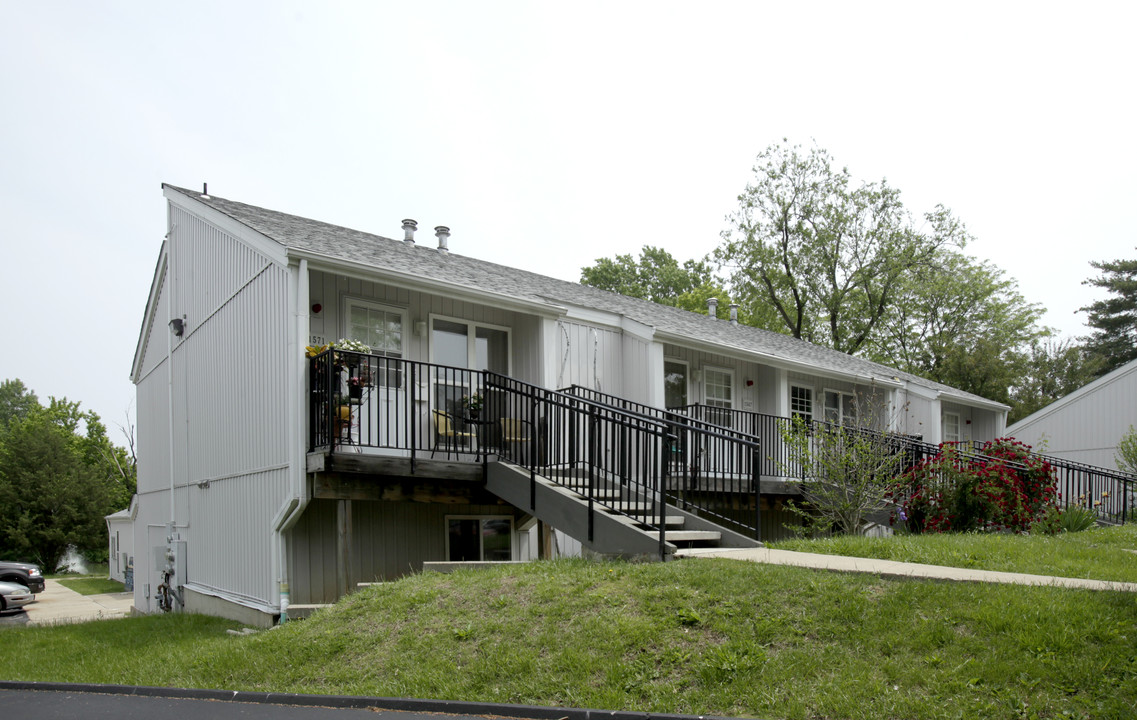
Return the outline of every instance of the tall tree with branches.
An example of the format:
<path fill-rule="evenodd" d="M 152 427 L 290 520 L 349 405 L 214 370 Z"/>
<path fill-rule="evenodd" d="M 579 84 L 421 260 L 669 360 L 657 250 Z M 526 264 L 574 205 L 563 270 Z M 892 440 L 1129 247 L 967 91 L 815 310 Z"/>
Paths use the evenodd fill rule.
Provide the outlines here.
<path fill-rule="evenodd" d="M 879 332 L 867 346 L 865 354 L 870 358 L 912 373 L 1002 402 L 1008 402 L 1010 389 L 1018 381 L 1030 356 L 1030 348 L 1049 332 L 1038 324 L 1043 312 L 1041 306 L 1026 301 L 1019 292 L 1016 282 L 995 266 L 950 249 L 941 249 L 931 264 L 913 270 L 901 280 L 893 306 L 889 310 Z"/>
<path fill-rule="evenodd" d="M 23 391 L 10 394 L 8 407 L 19 407 L 0 428 L 0 558 L 31 560 L 41 564 L 47 572 L 53 571 L 71 545 L 91 559 L 106 558 L 105 515 L 126 507 L 136 489 L 135 468 L 125 450 L 112 444 L 96 413 L 80 410 L 79 403 L 53 398 L 44 406 L 16 380 L 3 389 Z"/>
<path fill-rule="evenodd" d="M 1088 314 L 1087 325 L 1095 331 L 1086 339 L 1087 349 L 1102 358 L 1101 374 L 1105 374 L 1137 358 L 1137 259 L 1095 262 L 1090 265 L 1102 273 L 1098 276 L 1087 280 L 1082 283 L 1105 289 L 1112 295 L 1080 309 Z"/>
<path fill-rule="evenodd" d="M 806 151 L 799 146 L 772 145 L 758 156 L 753 179 L 739 197 L 739 209 L 729 217 L 731 224 L 714 256 L 729 272 L 732 289 L 740 295 L 773 308 L 784 333 L 853 354 L 869 343 L 897 300 L 904 279 L 917 269 L 933 265 L 941 248 L 965 244 L 967 231 L 942 205 L 925 215 L 920 229 L 900 200 L 900 192 L 883 181 L 858 184 L 846 168 L 837 169 L 827 151 L 816 147 Z"/>

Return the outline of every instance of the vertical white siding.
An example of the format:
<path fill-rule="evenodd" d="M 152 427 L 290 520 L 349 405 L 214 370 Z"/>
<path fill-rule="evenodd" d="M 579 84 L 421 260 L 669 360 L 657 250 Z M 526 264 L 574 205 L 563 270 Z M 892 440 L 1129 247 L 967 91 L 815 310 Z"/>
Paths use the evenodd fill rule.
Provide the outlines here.
<path fill-rule="evenodd" d="M 902 410 L 902 420 L 899 424 L 898 429 L 901 433 L 922 437 L 927 442 L 938 442 L 939 424 L 938 419 L 932 417 L 933 412 L 939 412 L 939 403 L 909 391 L 906 396 Z"/>
<path fill-rule="evenodd" d="M 151 327 L 145 329 L 146 334 L 142 340 L 143 349 L 138 380 L 136 386 L 136 447 L 138 467 L 138 493 L 144 493 L 169 488 L 169 423 L 168 378 L 166 363 L 170 331 L 167 325 L 168 307 L 167 279 L 164 273 L 157 281 L 159 285 Z"/>
<path fill-rule="evenodd" d="M 137 491 L 141 494 L 169 489 L 169 410 L 166 365 L 164 361 L 139 381 L 136 388 L 138 486 Z"/>
<path fill-rule="evenodd" d="M 192 519 L 189 554 L 190 562 L 189 577 L 197 586 L 267 604 L 275 600 L 271 565 L 273 535 L 271 521 L 281 502 L 283 488 L 287 487 L 288 477 L 286 468 L 261 472 L 255 472 L 188 487 L 189 515 Z"/>
<path fill-rule="evenodd" d="M 638 402 L 650 403 L 656 394 L 651 384 L 662 381 L 661 367 L 655 368 L 656 359 L 652 352 L 653 344 L 626 332 L 622 342 L 622 397 Z"/>
<path fill-rule="evenodd" d="M 1137 363 L 1132 363 L 1081 390 L 1069 400 L 1044 409 L 1008 428 L 1006 434 L 1033 446 L 1036 451 L 1075 461 L 1115 470 L 1118 443 L 1130 426 L 1137 426 Z"/>
<path fill-rule="evenodd" d="M 557 383 L 560 388 L 576 385 L 616 395 L 623 394 L 621 350 L 622 346 L 622 332 L 561 320 L 558 324 L 558 357 L 557 362 L 558 374 Z"/>
<path fill-rule="evenodd" d="M 171 203 L 168 276 L 160 296 L 161 307 L 143 360 L 144 376 L 138 386 L 140 478 L 140 502 L 135 538 L 149 538 L 170 519 L 169 479 L 172 451 L 175 492 L 174 519 L 187 542 L 189 584 L 255 605 L 272 605 L 277 599 L 272 567 L 272 518 L 288 492 L 287 395 L 291 390 L 287 373 L 288 271 L 245 243 Z M 172 358 L 173 408 L 169 407 L 165 361 L 156 359 L 166 340 L 167 303 L 175 316 L 185 316 L 185 333 L 175 341 Z M 138 547 L 136 569 L 153 567 L 152 548 Z M 171 416 L 173 447 L 169 446 Z"/>

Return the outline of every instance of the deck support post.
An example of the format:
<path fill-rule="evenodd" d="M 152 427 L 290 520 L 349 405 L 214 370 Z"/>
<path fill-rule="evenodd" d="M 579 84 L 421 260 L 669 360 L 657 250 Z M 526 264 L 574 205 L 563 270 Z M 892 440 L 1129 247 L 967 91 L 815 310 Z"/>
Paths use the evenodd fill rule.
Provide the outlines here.
<path fill-rule="evenodd" d="M 337 589 L 340 597 L 346 596 L 351 590 L 351 560 L 352 526 L 351 516 L 352 512 L 352 501 L 347 499 L 337 500 L 337 522 L 336 543 Z"/>

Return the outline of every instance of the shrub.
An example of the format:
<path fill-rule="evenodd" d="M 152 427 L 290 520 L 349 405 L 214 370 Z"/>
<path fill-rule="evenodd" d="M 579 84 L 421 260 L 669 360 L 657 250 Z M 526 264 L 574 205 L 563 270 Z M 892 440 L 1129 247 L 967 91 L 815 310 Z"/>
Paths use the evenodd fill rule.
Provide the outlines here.
<path fill-rule="evenodd" d="M 985 444 L 979 454 L 963 453 L 953 444 L 942 444 L 937 455 L 922 462 L 897 480 L 890 495 L 899 508 L 896 514 L 914 532 L 985 531 L 1029 531 L 1034 524 L 1044 520 L 1055 505 L 1056 485 L 1053 470 L 1048 462 L 1031 456 L 1028 447 L 1014 440 L 999 439 Z"/>
<path fill-rule="evenodd" d="M 1118 455 L 1115 456 L 1115 461 L 1119 469 L 1128 473 L 1137 474 L 1137 431 L 1131 424 L 1126 433 L 1123 434 L 1118 444 Z"/>
<path fill-rule="evenodd" d="M 1096 522 L 1096 516 L 1095 512 L 1088 508 L 1079 506 L 1071 506 L 1061 513 L 1059 520 L 1059 525 L 1061 529 L 1067 532 L 1078 532 L 1083 531 L 1095 526 Z"/>

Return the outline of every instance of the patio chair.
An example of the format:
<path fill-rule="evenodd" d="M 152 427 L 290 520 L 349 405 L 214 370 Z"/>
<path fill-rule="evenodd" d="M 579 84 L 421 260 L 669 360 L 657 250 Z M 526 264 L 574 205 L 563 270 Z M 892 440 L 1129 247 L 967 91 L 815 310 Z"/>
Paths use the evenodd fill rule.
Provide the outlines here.
<path fill-rule="evenodd" d="M 432 411 L 435 425 L 435 441 L 431 456 L 433 458 L 438 449 L 440 444 L 445 443 L 445 449 L 448 457 L 452 450 L 456 453 L 459 446 L 464 447 L 470 447 L 475 437 L 474 433 L 455 430 L 453 419 L 450 414 L 436 409 Z"/>

